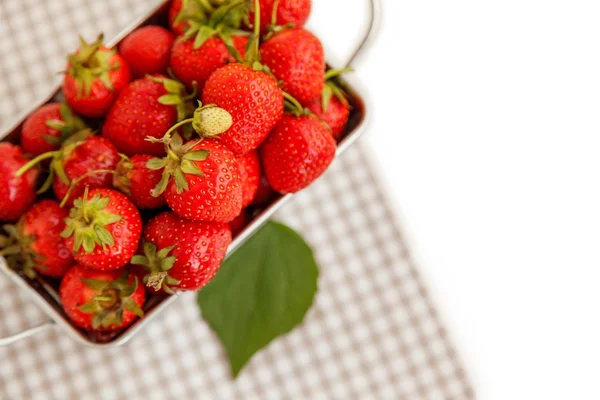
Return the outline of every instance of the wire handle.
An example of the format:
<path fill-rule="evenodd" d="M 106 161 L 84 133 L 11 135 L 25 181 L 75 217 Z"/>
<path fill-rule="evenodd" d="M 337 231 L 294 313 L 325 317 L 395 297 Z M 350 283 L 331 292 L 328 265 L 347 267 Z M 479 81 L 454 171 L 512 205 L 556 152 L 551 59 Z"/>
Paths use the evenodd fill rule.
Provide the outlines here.
<path fill-rule="evenodd" d="M 55 326 L 56 325 L 54 321 L 49 321 L 23 331 L 17 334 L 3 338 L 0 338 L 0 347 L 7 346 L 19 341 L 33 336 L 39 333 L 45 332 L 47 330 Z"/>
<path fill-rule="evenodd" d="M 372 42 L 375 38 L 379 30 L 380 23 L 381 17 L 381 0 L 369 0 L 370 9 L 370 13 L 367 31 L 366 30 L 365 35 L 362 40 L 352 54 L 350 58 L 347 62 L 345 66 L 347 68 L 352 66 L 358 57 L 370 48 Z"/>

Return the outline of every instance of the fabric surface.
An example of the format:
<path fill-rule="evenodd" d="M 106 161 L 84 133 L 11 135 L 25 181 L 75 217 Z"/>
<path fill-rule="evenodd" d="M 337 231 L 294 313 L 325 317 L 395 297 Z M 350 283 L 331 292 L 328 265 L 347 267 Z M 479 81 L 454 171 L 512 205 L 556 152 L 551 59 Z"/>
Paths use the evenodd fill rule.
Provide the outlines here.
<path fill-rule="evenodd" d="M 0 349 L 0 399 L 241 399 L 470 399 L 474 397 L 465 373 L 423 285 L 382 192 L 368 169 L 355 167 L 368 165 L 359 144 L 347 151 L 318 182 L 295 197 L 278 215 L 279 219 L 301 231 L 314 248 L 320 265 L 319 290 L 314 305 L 301 326 L 286 336 L 275 341 L 248 364 L 237 380 L 231 380 L 227 360 L 217 338 L 201 318 L 193 294 L 186 294 L 126 345 L 115 349 L 92 349 L 76 343 L 56 327 L 40 335 Z M 41 2 L 34 0 L 0 0 L 0 7 L 0 114 L 0 131 L 16 115 L 29 109 L 31 103 L 48 94 L 61 79 L 55 72 L 63 69 L 64 55 L 76 47 L 78 33 L 91 40 L 101 30 L 110 38 L 160 1 L 154 0 L 57 0 Z M 0 275 L 0 338 L 38 324 L 48 318 L 19 290 L 10 284 L 6 277 Z"/>

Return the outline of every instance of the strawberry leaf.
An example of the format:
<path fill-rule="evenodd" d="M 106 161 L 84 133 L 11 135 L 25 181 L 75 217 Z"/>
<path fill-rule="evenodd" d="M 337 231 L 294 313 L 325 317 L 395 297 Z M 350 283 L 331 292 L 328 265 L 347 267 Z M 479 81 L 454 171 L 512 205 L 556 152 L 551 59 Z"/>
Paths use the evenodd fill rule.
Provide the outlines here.
<path fill-rule="evenodd" d="M 313 301 L 317 288 L 318 269 L 311 249 L 297 233 L 282 224 L 268 221 L 261 229 L 224 262 L 217 275 L 198 295 L 197 299 L 203 316 L 218 336 L 225 348 L 229 358 L 233 376 L 237 376 L 244 366 L 256 352 L 268 345 L 274 339 L 287 333 L 302 322 Z"/>

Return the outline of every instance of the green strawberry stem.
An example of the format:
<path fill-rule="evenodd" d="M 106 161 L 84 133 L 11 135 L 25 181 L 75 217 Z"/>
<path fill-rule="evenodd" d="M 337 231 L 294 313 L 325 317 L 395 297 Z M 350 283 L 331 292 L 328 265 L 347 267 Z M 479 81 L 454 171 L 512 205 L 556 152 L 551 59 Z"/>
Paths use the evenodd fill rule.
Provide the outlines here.
<path fill-rule="evenodd" d="M 273 7 L 271 19 L 271 24 L 272 26 L 276 26 L 277 24 L 277 14 L 280 1 L 281 0 L 275 0 Z"/>
<path fill-rule="evenodd" d="M 113 170 L 100 169 L 96 170 L 90 171 L 81 176 L 76 178 L 70 183 L 69 188 L 67 192 L 61 202 L 60 205 L 61 208 L 65 206 L 72 193 L 74 189 L 83 179 L 87 178 L 96 174 L 106 173 L 113 174 L 117 174 L 117 171 Z"/>
<path fill-rule="evenodd" d="M 209 13 L 212 13 L 214 10 L 214 8 L 211 3 L 207 0 L 199 0 L 200 5 Z"/>
<path fill-rule="evenodd" d="M 327 71 L 326 72 L 324 76 L 324 77 L 326 81 L 339 76 L 344 73 L 349 73 L 355 71 L 351 68 L 344 68 L 340 69 L 331 69 Z"/>
<path fill-rule="evenodd" d="M 53 151 L 45 153 L 39 155 L 28 162 L 19 169 L 16 173 L 16 177 L 20 177 L 26 173 L 28 171 L 38 164 L 47 159 L 53 158 L 59 151 Z"/>
<path fill-rule="evenodd" d="M 305 115 L 311 114 L 309 110 L 304 108 L 295 98 L 285 91 L 281 90 L 283 96 L 286 101 L 286 110 L 296 116 Z"/>

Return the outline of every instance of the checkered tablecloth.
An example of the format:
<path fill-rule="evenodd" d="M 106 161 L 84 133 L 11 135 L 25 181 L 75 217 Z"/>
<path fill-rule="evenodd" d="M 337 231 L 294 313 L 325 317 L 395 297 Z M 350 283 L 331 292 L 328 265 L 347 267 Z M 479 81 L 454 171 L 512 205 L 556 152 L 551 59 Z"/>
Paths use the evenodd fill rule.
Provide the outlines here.
<path fill-rule="evenodd" d="M 367 164 L 360 145 L 348 150 L 315 185 L 296 196 L 277 217 L 300 230 L 314 247 L 321 269 L 317 298 L 301 327 L 275 342 L 256 356 L 235 381 L 230 378 L 227 361 L 218 340 L 201 318 L 193 294 L 186 294 L 127 345 L 113 349 L 91 349 L 74 342 L 57 328 L 0 350 L 0 399 L 107 399 L 470 399 L 474 397 L 467 378 L 404 243 L 394 217 L 368 168 L 356 168 Z M 160 0 L 0 0 L 0 131 L 15 114 L 27 110 L 32 101 L 48 94 L 60 78 L 55 73 L 63 67 L 64 55 L 76 46 L 78 32 L 91 39 L 101 30 L 109 37 L 116 34 L 132 20 Z M 0 338 L 44 321 L 48 318 L 4 277 L 0 276 Z"/>

